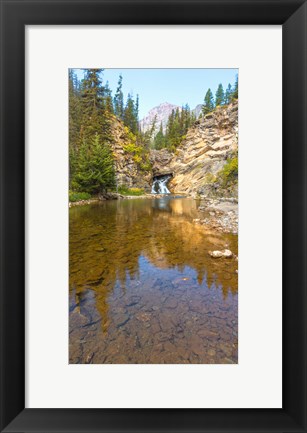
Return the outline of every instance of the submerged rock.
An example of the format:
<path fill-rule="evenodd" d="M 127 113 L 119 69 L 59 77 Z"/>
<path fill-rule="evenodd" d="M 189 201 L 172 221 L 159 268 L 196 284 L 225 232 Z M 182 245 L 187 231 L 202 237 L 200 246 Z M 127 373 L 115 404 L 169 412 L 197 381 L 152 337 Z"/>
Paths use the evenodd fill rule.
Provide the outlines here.
<path fill-rule="evenodd" d="M 209 255 L 214 258 L 219 258 L 223 257 L 225 258 L 229 258 L 233 257 L 233 253 L 230 250 L 226 249 L 222 251 L 217 250 L 213 251 L 209 251 Z"/>
<path fill-rule="evenodd" d="M 209 255 L 214 258 L 219 258 L 223 257 L 223 253 L 221 251 L 215 250 L 217 251 L 209 251 Z"/>

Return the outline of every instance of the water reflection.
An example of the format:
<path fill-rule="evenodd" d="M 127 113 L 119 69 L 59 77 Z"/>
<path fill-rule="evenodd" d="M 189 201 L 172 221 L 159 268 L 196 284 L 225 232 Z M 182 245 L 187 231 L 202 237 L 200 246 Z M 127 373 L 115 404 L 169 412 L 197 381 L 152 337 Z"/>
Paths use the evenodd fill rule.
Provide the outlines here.
<path fill-rule="evenodd" d="M 207 231 L 202 227 L 194 224 L 192 220 L 198 217 L 196 203 L 192 199 L 167 197 L 156 199 L 140 199 L 105 202 L 98 205 L 72 208 L 70 214 L 70 362 L 118 363 L 163 362 L 237 362 L 237 262 L 233 259 L 213 260 L 207 251 L 227 247 L 236 253 L 237 247 L 237 237 Z"/>

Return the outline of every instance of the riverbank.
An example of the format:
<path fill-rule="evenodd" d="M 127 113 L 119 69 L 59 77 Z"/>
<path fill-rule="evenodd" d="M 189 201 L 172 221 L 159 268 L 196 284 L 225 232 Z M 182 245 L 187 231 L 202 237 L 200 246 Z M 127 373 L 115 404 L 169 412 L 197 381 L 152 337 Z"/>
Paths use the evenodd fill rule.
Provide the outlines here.
<path fill-rule="evenodd" d="M 221 198 L 219 199 L 203 199 L 200 203 L 198 210 L 203 214 L 203 218 L 198 218 L 193 220 L 194 223 L 199 224 L 205 225 L 208 227 L 221 232 L 226 233 L 238 234 L 238 200 L 235 198 Z"/>
<path fill-rule="evenodd" d="M 137 195 L 125 195 L 117 193 L 108 193 L 100 196 L 85 200 L 81 200 L 73 202 L 69 202 L 69 207 L 80 206 L 92 204 L 102 202 L 100 201 L 113 200 L 119 200 L 124 199 L 128 200 L 135 199 L 141 199 L 162 198 L 166 196 L 166 194 L 150 194 L 152 193 Z"/>

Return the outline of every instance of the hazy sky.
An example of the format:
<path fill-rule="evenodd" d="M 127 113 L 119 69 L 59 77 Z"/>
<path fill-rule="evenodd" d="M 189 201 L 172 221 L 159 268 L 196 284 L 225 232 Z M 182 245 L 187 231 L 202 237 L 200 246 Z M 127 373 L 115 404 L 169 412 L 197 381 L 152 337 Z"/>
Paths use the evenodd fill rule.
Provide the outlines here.
<path fill-rule="evenodd" d="M 219 83 L 222 83 L 225 90 L 229 83 L 233 86 L 238 69 L 124 69 L 105 69 L 103 73 L 103 82 L 109 81 L 109 85 L 112 91 L 113 96 L 116 91 L 119 75 L 122 74 L 123 78 L 123 91 L 125 100 L 129 92 L 135 96 L 139 93 L 139 118 L 142 119 L 148 112 L 152 108 L 163 102 L 168 102 L 180 106 L 188 103 L 192 110 L 196 105 L 202 103 L 207 89 L 211 88 L 214 96 Z M 84 71 L 75 69 L 79 79 L 83 79 Z"/>

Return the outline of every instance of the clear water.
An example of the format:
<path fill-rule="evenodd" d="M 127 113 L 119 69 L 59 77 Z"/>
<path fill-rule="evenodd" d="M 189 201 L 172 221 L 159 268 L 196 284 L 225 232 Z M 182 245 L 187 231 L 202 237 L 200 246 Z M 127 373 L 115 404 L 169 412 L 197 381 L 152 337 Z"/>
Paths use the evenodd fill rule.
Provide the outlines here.
<path fill-rule="evenodd" d="M 222 234 L 207 230 L 202 226 L 193 223 L 193 218 L 199 217 L 195 200 L 188 198 L 165 197 L 155 199 L 137 199 L 100 202 L 100 204 L 70 208 L 70 266 L 69 299 L 70 308 L 69 325 L 70 363 L 238 363 L 238 289 L 237 274 L 238 262 L 234 259 L 214 259 L 209 256 L 208 250 L 229 248 L 237 255 L 237 236 Z"/>

